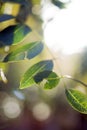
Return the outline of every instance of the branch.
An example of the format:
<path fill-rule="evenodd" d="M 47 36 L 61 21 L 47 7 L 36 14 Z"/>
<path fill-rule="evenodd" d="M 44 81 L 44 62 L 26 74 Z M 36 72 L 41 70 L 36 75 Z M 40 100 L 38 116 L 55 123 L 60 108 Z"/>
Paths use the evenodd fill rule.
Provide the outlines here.
<path fill-rule="evenodd" d="M 73 80 L 83 85 L 83 86 L 87 87 L 87 84 L 86 84 L 83 82 L 70 76 L 68 75 L 64 75 L 63 78 L 65 78 Z"/>

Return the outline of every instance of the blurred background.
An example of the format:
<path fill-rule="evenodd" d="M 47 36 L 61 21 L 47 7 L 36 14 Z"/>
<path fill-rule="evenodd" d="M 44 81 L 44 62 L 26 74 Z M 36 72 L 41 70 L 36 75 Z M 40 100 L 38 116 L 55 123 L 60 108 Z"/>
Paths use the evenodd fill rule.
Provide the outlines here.
<path fill-rule="evenodd" d="M 45 44 L 46 44 L 42 53 L 38 56 L 31 60 L 27 60 L 16 63 L 9 63 L 3 64 L 5 63 L 0 64 L 0 68 L 1 66 L 5 70 L 7 79 L 9 83 L 5 84 L 0 80 L 0 130 L 57 130 L 87 130 L 87 115 L 81 114 L 73 109 L 68 103 L 65 96 L 64 87 L 65 85 L 69 88 L 75 88 L 87 94 L 87 88 L 73 81 L 67 79 L 63 79 L 55 89 L 49 90 L 45 90 L 41 87 L 32 86 L 32 87 L 22 90 L 19 89 L 20 80 L 24 73 L 30 66 L 38 61 L 46 59 L 53 59 L 54 65 L 54 71 L 58 73 L 58 75 L 69 75 L 86 83 L 87 83 L 87 36 L 86 38 L 87 30 L 87 18 L 86 20 L 87 7 L 86 9 L 87 1 L 85 0 L 71 0 L 73 1 L 65 0 L 60 0 L 65 3 L 69 2 L 66 7 L 66 8 L 61 10 L 57 7 L 50 2 L 52 1 L 46 0 L 42 0 L 41 7 L 39 5 L 35 5 L 32 9 L 33 13 L 39 17 L 35 17 L 33 16 L 28 19 L 26 23 L 32 28 L 32 32 L 21 42 L 24 43 L 40 40 L 43 40 Z M 41 18 L 43 22 L 40 21 L 40 17 Z"/>

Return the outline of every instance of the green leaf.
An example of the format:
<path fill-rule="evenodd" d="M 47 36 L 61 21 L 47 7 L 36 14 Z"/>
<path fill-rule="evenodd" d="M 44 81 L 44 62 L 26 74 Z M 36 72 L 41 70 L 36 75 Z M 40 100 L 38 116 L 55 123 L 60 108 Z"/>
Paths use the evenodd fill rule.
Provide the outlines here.
<path fill-rule="evenodd" d="M 12 26 L 7 28 L 4 30 L 0 32 L 0 41 L 1 43 L 2 41 L 3 45 L 8 45 L 15 44 L 13 45 L 20 43 L 25 37 L 30 31 L 31 33 L 31 30 L 28 26 L 24 25 L 15 25 L 17 26 Z"/>
<path fill-rule="evenodd" d="M 46 80 L 48 81 L 44 84 L 44 88 L 46 89 L 50 89 L 54 88 L 58 85 L 60 81 L 60 77 L 58 77 L 58 76 L 55 72 L 51 72 L 47 78 Z"/>
<path fill-rule="evenodd" d="M 35 64 L 26 71 L 20 83 L 20 87 L 18 88 L 23 89 L 29 87 L 37 83 L 35 81 L 34 78 L 36 74 L 37 76 L 37 74 L 46 70 L 51 71 L 53 67 L 53 63 L 52 60 L 44 60 L 46 61 L 42 61 Z"/>
<path fill-rule="evenodd" d="M 86 95 L 81 92 L 77 90 L 72 89 L 68 89 L 68 91 L 66 88 L 65 94 L 66 92 L 66 96 L 70 104 L 73 108 L 81 113 L 87 114 L 87 95 Z"/>
<path fill-rule="evenodd" d="M 15 27 L 13 34 L 14 34 L 13 43 L 11 44 L 16 44 L 24 39 L 27 34 L 32 31 L 27 25 L 19 25 Z"/>
<path fill-rule="evenodd" d="M 64 3 L 59 0 L 52 0 L 53 4 L 59 7 L 60 9 L 65 8 L 65 3 Z"/>
<path fill-rule="evenodd" d="M 60 80 L 60 79 L 55 72 L 49 71 L 45 71 L 41 72 L 34 76 L 34 79 L 36 83 L 38 83 L 43 82 L 44 84 L 44 87 L 46 89 L 51 89 L 57 86 Z M 45 80 L 45 84 L 44 82 L 44 78 Z"/>
<path fill-rule="evenodd" d="M 38 55 L 43 49 L 43 43 L 39 42 L 32 42 L 34 43 L 30 43 L 23 46 L 19 48 L 18 48 L 12 52 L 7 55 L 4 59 L 4 62 L 13 61 L 18 61 L 23 60 L 27 58 L 31 59 Z"/>
<path fill-rule="evenodd" d="M 10 15 L 4 14 L 2 15 L 0 15 L 0 32 L 4 30 L 6 28 L 13 25 L 16 25 L 18 23 L 15 21 L 15 17 Z M 1 37 L 1 32 L 0 35 Z"/>

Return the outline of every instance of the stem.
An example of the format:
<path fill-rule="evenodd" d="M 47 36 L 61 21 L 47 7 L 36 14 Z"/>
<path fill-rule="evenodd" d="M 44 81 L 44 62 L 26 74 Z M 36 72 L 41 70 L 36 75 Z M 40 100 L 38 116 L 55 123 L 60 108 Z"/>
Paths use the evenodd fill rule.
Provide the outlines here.
<path fill-rule="evenodd" d="M 86 87 L 87 87 L 87 84 L 86 84 L 83 82 L 70 76 L 69 75 L 65 75 L 61 78 L 65 78 L 73 80 L 81 84 Z"/>
<path fill-rule="evenodd" d="M 0 76 L 3 82 L 6 83 L 8 82 L 6 77 L 4 73 L 2 68 L 0 68 Z"/>

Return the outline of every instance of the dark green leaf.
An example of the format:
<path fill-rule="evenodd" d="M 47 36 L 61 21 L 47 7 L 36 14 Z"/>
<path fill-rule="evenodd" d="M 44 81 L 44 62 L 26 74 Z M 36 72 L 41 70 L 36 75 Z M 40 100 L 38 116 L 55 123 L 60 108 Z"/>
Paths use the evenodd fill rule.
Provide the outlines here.
<path fill-rule="evenodd" d="M 57 86 L 60 80 L 60 79 L 57 75 L 57 74 L 51 71 L 44 71 L 42 72 L 41 72 L 34 76 L 34 79 L 36 83 L 44 82 L 44 78 L 45 79 L 44 88 L 47 89 L 51 89 Z"/>
<path fill-rule="evenodd" d="M 70 104 L 73 108 L 81 113 L 87 114 L 87 95 L 86 95 L 81 92 L 77 90 L 72 89 L 68 89 L 68 91 L 66 88 L 65 94 L 66 92 L 66 96 Z"/>
<path fill-rule="evenodd" d="M 20 83 L 20 89 L 26 88 L 31 86 L 37 83 L 35 81 L 34 78 L 36 74 L 37 76 L 37 74 L 46 70 L 51 71 L 53 67 L 53 63 L 52 60 L 44 60 L 46 61 L 42 61 L 35 64 L 26 71 Z"/>
<path fill-rule="evenodd" d="M 15 17 L 10 15 L 4 14 L 2 15 L 0 15 L 0 23 L 14 18 Z"/>
<path fill-rule="evenodd" d="M 41 72 L 34 76 L 34 79 L 36 83 L 38 83 L 42 81 L 44 80 L 42 79 L 46 79 L 50 74 L 51 73 L 53 72 L 51 71 L 45 71 Z"/>
<path fill-rule="evenodd" d="M 13 25 L 16 25 L 18 23 L 15 21 L 15 17 L 14 17 L 10 15 L 2 14 L 4 15 L 0 15 L 0 31 L 2 31 L 6 28 Z M 1 39 L 1 32 L 0 34 L 0 41 Z"/>
<path fill-rule="evenodd" d="M 21 4 L 26 2 L 26 0 L 2 0 L 2 2 L 12 2 L 17 3 L 21 3 Z"/>
<path fill-rule="evenodd" d="M 9 27 L 4 30 L 0 32 L 0 42 L 4 44 L 2 45 L 6 45 L 17 44 L 21 42 L 30 31 L 31 33 L 31 30 L 28 26 L 24 25 L 16 25 L 18 26 L 13 26 Z"/>
<path fill-rule="evenodd" d="M 23 46 L 19 48 L 18 48 L 14 51 L 10 53 L 4 58 L 4 62 L 12 61 L 16 61 L 23 60 L 26 58 L 27 58 L 31 59 L 39 54 L 43 49 L 43 43 L 39 42 L 32 42 L 34 43 L 30 43 Z"/>
<path fill-rule="evenodd" d="M 65 8 L 65 4 L 59 0 L 52 0 L 53 4 L 59 7 L 60 9 Z"/>

